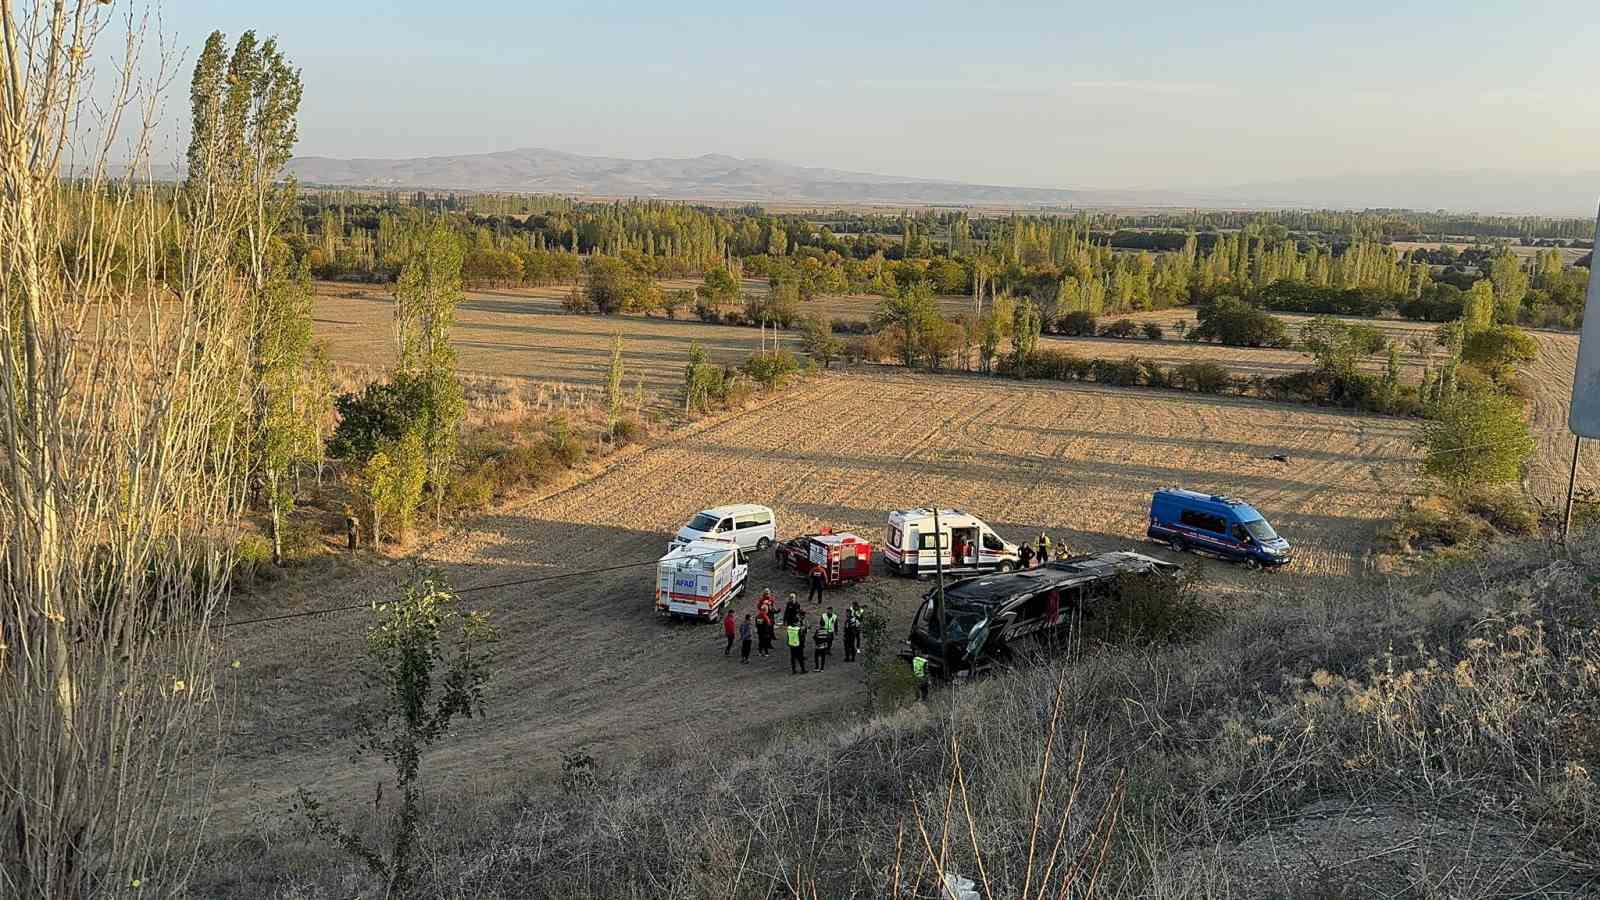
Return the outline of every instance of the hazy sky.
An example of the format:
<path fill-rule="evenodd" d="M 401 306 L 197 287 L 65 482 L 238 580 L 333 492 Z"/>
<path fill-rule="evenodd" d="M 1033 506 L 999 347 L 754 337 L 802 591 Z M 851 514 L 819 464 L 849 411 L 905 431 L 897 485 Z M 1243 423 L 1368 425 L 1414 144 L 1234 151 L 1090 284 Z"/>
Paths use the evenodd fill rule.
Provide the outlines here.
<path fill-rule="evenodd" d="M 1328 173 L 1530 168 L 1563 173 L 1600 171 L 1600 19 L 1593 0 L 1346 0 L 1332 4 L 1211 2 L 976 3 L 812 0 L 806 3 L 678 2 L 411 2 L 166 0 L 162 26 L 184 52 L 181 77 L 167 104 L 169 117 L 183 118 L 193 57 L 211 29 L 274 34 L 305 77 L 298 152 L 304 155 L 398 157 L 482 152 L 532 146 L 597 155 L 636 157 L 722 153 L 862 171 L 1025 186 L 1190 186 Z"/>

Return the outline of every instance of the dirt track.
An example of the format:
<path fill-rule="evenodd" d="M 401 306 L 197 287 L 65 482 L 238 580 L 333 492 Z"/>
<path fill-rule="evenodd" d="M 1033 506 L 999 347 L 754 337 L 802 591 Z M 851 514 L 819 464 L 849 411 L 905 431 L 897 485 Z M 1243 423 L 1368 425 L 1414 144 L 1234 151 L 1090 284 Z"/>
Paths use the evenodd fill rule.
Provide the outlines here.
<path fill-rule="evenodd" d="M 702 506 L 739 499 L 773 504 L 784 535 L 825 523 L 856 528 L 876 539 L 888 508 L 934 502 L 976 511 L 1012 539 L 1034 538 L 1043 526 L 1074 549 L 1140 546 L 1148 491 L 1176 483 L 1249 497 L 1297 544 L 1302 557 L 1289 573 L 1253 577 L 1220 564 L 1184 558 L 1212 572 L 1217 590 L 1317 591 L 1334 602 L 1353 576 L 1368 571 L 1374 529 L 1407 485 L 1413 459 L 1408 422 L 1295 407 L 1157 391 L 1054 386 L 878 372 L 824 377 L 767 407 L 680 433 L 563 492 L 483 516 L 424 552 L 461 588 L 657 557 L 671 530 Z M 489 721 L 469 723 L 431 762 L 442 779 L 491 779 L 553 770 L 562 753 L 584 746 L 611 756 L 667 752 L 684 740 L 746 748 L 767 728 L 862 708 L 859 669 L 836 662 L 830 672 L 793 679 L 778 656 L 746 667 L 724 659 L 714 629 L 663 624 L 649 609 L 653 569 L 649 565 L 594 577 L 471 593 L 470 604 L 488 610 L 505 633 Z M 237 824 L 254 803 L 274 808 L 294 787 L 308 783 L 348 796 L 372 789 L 345 764 L 351 691 L 343 690 L 360 647 L 364 613 L 243 628 L 229 634 L 231 654 L 241 658 L 239 729 L 223 771 L 222 822 Z M 305 586 L 259 613 L 350 602 L 381 591 L 388 571 Z M 873 582 L 889 590 L 902 629 L 925 583 L 878 577 Z M 763 559 L 753 577 L 753 588 L 798 589 L 798 582 L 774 577 Z M 1287 452 L 1288 465 L 1262 458 Z"/>

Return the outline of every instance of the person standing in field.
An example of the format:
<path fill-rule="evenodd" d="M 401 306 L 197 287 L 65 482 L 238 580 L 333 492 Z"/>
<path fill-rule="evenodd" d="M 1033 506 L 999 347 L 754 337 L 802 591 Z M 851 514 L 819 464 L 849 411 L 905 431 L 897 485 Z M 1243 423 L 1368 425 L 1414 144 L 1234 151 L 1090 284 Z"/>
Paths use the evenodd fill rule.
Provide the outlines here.
<path fill-rule="evenodd" d="M 828 626 L 826 616 L 819 624 L 814 635 L 815 647 L 815 669 L 820 672 L 825 670 L 826 664 L 834 637 L 834 631 Z"/>
<path fill-rule="evenodd" d="M 1031 544 L 1023 543 L 1019 550 L 1019 569 L 1032 569 L 1034 557 L 1034 550 Z"/>
<path fill-rule="evenodd" d="M 1046 532 L 1041 531 L 1039 539 L 1040 557 L 1041 564 L 1048 561 L 1052 558 L 1060 558 L 1055 552 L 1055 548 L 1050 538 Z"/>
<path fill-rule="evenodd" d="M 846 611 L 846 622 L 844 632 L 844 661 L 850 662 L 855 660 L 857 648 L 861 638 L 862 610 L 858 600 Z"/>
<path fill-rule="evenodd" d="M 774 638 L 774 624 L 771 603 L 758 607 L 757 618 L 757 630 L 759 641 L 759 653 L 763 658 L 770 654 Z"/>
<path fill-rule="evenodd" d="M 807 604 L 818 604 L 822 601 L 826 580 L 825 570 L 819 565 L 813 567 L 810 573 L 810 589 L 807 600 Z"/>
<path fill-rule="evenodd" d="M 791 592 L 788 596 L 787 602 L 783 614 L 783 622 L 785 626 L 793 625 L 798 623 L 802 614 L 801 606 L 795 593 Z"/>
<path fill-rule="evenodd" d="M 740 626 L 741 652 L 741 664 L 748 664 L 750 659 L 752 644 L 752 615 L 747 613 L 743 622 Z"/>
<path fill-rule="evenodd" d="M 731 653 L 736 631 L 736 624 L 735 615 L 731 607 L 725 611 L 723 622 L 723 628 L 726 639 L 724 655 L 728 657 Z"/>
<path fill-rule="evenodd" d="M 791 667 L 791 674 L 806 674 L 806 663 L 803 645 L 803 627 L 797 623 L 786 625 L 786 640 L 790 651 Z"/>
<path fill-rule="evenodd" d="M 920 701 L 927 702 L 929 695 L 929 685 L 927 669 L 927 658 L 917 654 L 912 660 L 912 670 L 916 683 Z"/>

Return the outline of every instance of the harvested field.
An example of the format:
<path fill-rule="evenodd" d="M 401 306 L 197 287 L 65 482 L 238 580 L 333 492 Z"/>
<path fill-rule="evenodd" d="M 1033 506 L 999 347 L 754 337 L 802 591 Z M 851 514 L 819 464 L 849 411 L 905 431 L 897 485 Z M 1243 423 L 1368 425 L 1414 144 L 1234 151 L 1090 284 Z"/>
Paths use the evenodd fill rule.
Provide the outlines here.
<path fill-rule="evenodd" d="M 469 605 L 487 610 L 504 631 L 489 720 L 468 722 L 461 734 L 429 757 L 439 782 L 485 781 L 554 770 L 561 754 L 584 746 L 610 755 L 667 754 L 685 740 L 730 748 L 755 746 L 762 734 L 821 718 L 834 720 L 863 708 L 860 668 L 838 662 L 796 684 L 777 656 L 745 666 L 724 658 L 715 629 L 662 623 L 650 609 L 653 565 L 669 533 L 699 507 L 737 499 L 771 503 L 784 535 L 822 524 L 857 528 L 876 539 L 888 508 L 934 502 L 976 511 L 1012 539 L 1034 538 L 1043 527 L 1075 550 L 1140 546 L 1148 491 L 1173 483 L 1248 496 L 1300 547 L 1300 559 L 1285 573 L 1261 576 L 1190 556 L 1225 597 L 1249 588 L 1248 603 L 1290 592 L 1336 602 L 1376 565 L 1371 553 L 1376 526 L 1408 486 L 1414 462 L 1409 422 L 1282 405 L 1148 390 L 1030 384 L 881 372 L 823 377 L 760 408 L 680 430 L 653 447 L 621 452 L 595 477 L 568 489 L 485 514 L 421 552 L 462 589 L 642 560 L 645 566 L 579 578 L 469 592 Z M 290 620 L 228 631 L 229 652 L 240 659 L 237 728 L 224 765 L 220 816 L 225 827 L 239 827 L 253 808 L 279 809 L 293 788 L 311 784 L 346 799 L 372 790 L 345 762 L 354 699 L 326 686 L 349 683 L 366 621 L 360 613 Z M 380 595 L 400 567 L 296 582 L 265 607 L 234 610 L 236 618 L 341 604 Z M 898 631 L 927 583 L 878 577 L 870 583 L 887 591 Z M 752 588 L 799 589 L 762 559 L 755 567 Z M 867 586 L 833 594 L 840 606 Z M 1287 452 L 1288 465 L 1263 458 Z"/>
<path fill-rule="evenodd" d="M 1531 414 L 1531 426 L 1539 447 L 1530 465 L 1528 476 L 1529 491 L 1535 498 L 1548 503 L 1564 503 L 1572 461 L 1573 437 L 1567 426 L 1577 359 L 1578 334 L 1540 331 L 1532 333 L 1539 344 L 1540 356 L 1523 374 L 1534 390 Z M 1580 455 L 1577 485 L 1579 489 L 1600 490 L 1600 449 L 1593 440 L 1584 442 Z"/>
<path fill-rule="evenodd" d="M 690 345 L 699 342 L 718 362 L 735 363 L 760 346 L 757 329 L 709 324 L 682 318 L 605 317 L 564 313 L 560 305 L 566 286 L 510 291 L 473 290 L 458 307 L 453 341 L 462 371 L 594 388 L 604 385 L 610 340 L 615 332 L 623 335 L 627 368 L 626 387 L 631 392 L 640 378 L 646 393 L 658 397 L 675 391 L 681 383 Z M 393 300 L 386 287 L 319 283 L 314 314 L 317 336 L 328 343 L 331 358 L 339 362 L 384 366 L 394 363 Z M 787 343 L 795 347 L 799 337 L 789 333 Z"/>

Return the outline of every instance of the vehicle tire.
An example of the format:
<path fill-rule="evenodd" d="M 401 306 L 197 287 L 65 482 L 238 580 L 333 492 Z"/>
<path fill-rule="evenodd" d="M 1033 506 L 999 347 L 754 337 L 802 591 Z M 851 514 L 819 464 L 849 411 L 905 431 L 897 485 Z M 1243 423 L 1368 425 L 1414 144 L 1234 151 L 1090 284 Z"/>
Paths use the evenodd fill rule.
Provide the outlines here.
<path fill-rule="evenodd" d="M 1245 559 L 1245 565 L 1248 570 L 1253 571 L 1260 571 L 1262 567 L 1261 563 L 1253 557 Z"/>
<path fill-rule="evenodd" d="M 764 552 L 772 547 L 772 542 L 770 539 L 763 537 L 757 542 L 756 549 L 759 551 Z"/>
<path fill-rule="evenodd" d="M 1009 561 L 1002 561 L 997 568 L 997 572 L 1004 574 L 1011 572 L 1015 566 Z"/>
<path fill-rule="evenodd" d="M 1187 548 L 1181 539 L 1174 537 L 1167 542 L 1167 546 L 1175 553 L 1185 553 Z"/>

